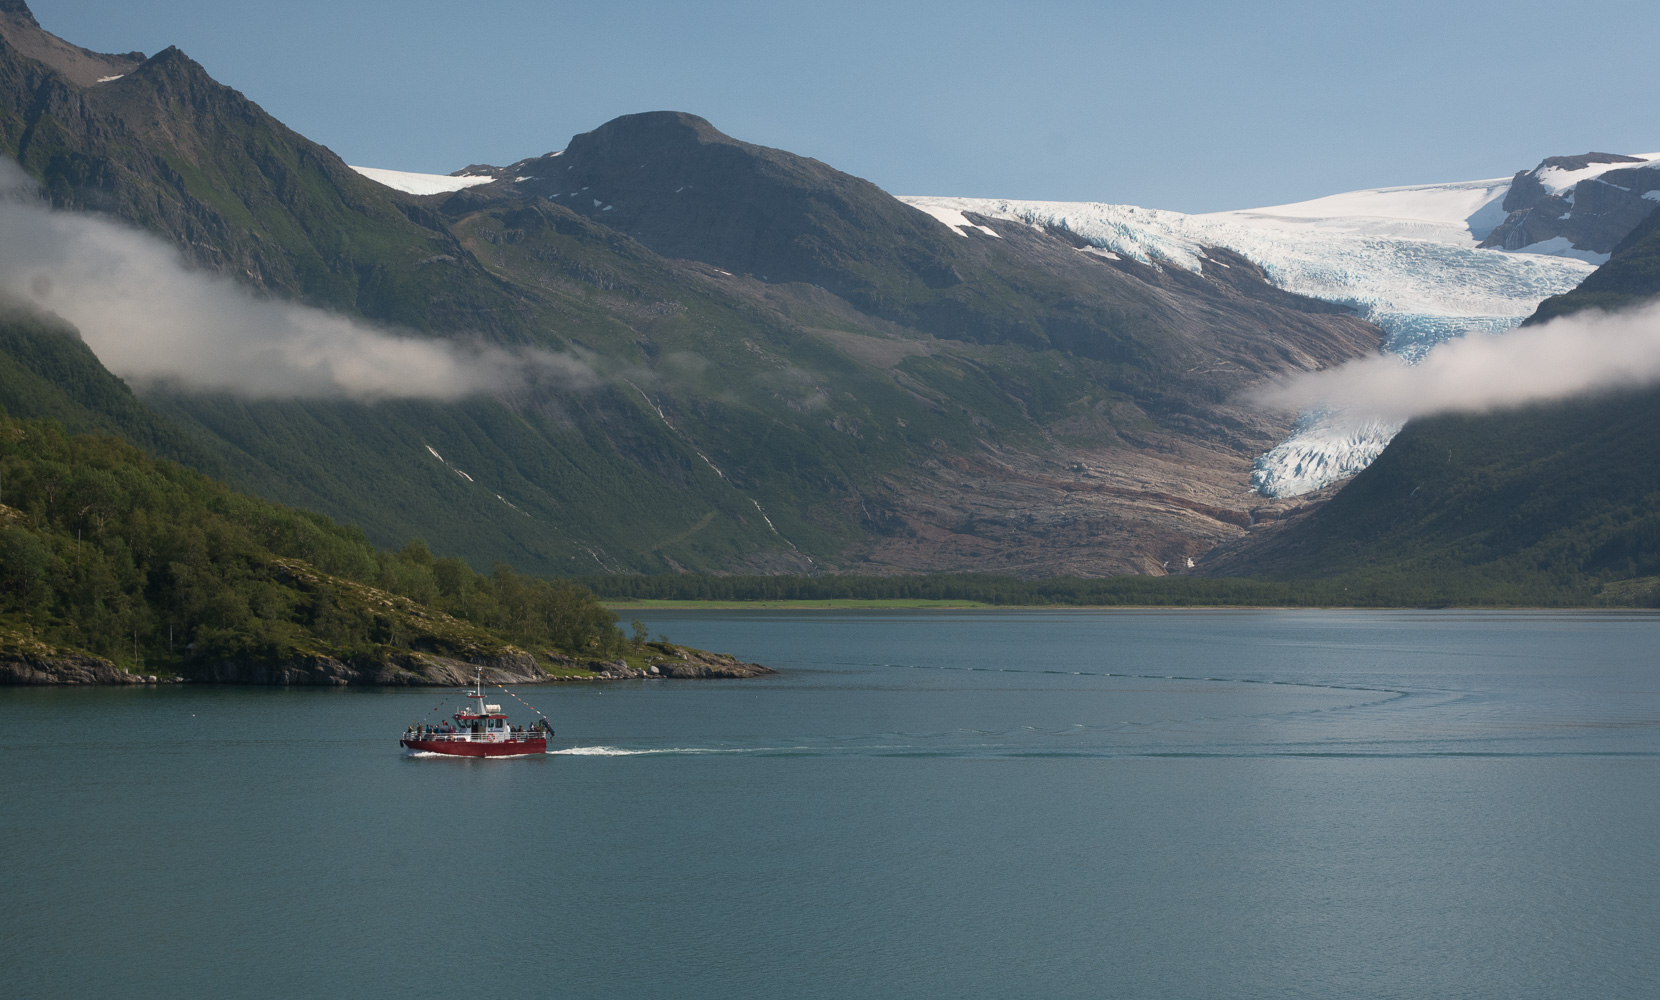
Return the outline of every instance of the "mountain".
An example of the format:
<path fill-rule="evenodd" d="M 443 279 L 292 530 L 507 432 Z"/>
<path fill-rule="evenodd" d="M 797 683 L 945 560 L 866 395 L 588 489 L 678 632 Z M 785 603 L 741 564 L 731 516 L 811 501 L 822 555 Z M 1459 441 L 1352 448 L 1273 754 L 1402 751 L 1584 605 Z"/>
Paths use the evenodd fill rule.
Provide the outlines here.
<path fill-rule="evenodd" d="M 0 309 L 0 407 L 14 418 L 53 419 L 73 434 L 93 433 L 125 437 L 153 454 L 185 463 L 211 473 L 222 474 L 214 458 L 198 439 L 161 417 L 141 403 L 124 382 L 109 373 L 71 327 L 58 320 L 14 307 Z"/>
<path fill-rule="evenodd" d="M 1323 496 L 1384 449 L 1394 426 L 1338 431 L 1311 415 L 1264 413 L 1237 400 L 1264 379 L 1331 366 L 1385 348 L 1410 358 L 1463 331 L 1503 331 L 1593 270 L 1574 240 L 1606 241 L 1627 216 L 1592 216 L 1648 176 L 1641 158 L 1557 158 L 1515 178 L 1356 192 L 1299 204 L 1196 217 L 1124 206 L 904 197 L 815 160 L 733 139 L 695 115 L 667 111 L 625 116 L 572 138 L 560 151 L 499 167 L 476 163 L 446 178 L 345 165 L 171 48 L 155 56 L 91 54 L 44 32 L 20 2 L 0 6 L 0 141 L 58 210 L 116 220 L 163 238 L 198 273 L 222 276 L 265 297 L 330 310 L 394 337 L 558 362 L 460 400 L 409 392 L 378 399 L 288 399 L 135 380 L 136 397 L 78 395 L 21 341 L 0 343 L 0 393 L 22 412 L 73 419 L 223 474 L 238 487 L 356 524 L 379 546 L 417 537 L 482 569 L 502 560 L 532 573 L 997 571 L 1026 576 L 1162 573 Z M 1564 205 L 1571 225 L 1547 239 L 1504 250 Z M 29 323 L 56 325 L 25 281 L 12 283 Z M 1599 274 L 1633 266 L 1618 251 Z"/>
<path fill-rule="evenodd" d="M 1395 585 L 1434 583 L 1451 599 L 1559 602 L 1564 599 L 1660 605 L 1660 390 L 1651 387 L 1485 414 L 1454 414 L 1410 421 L 1374 462 L 1325 504 L 1278 524 L 1264 525 L 1253 537 L 1220 548 L 1200 563 L 1204 573 L 1301 578 L 1337 577 Z M 1610 259 L 1573 291 L 1544 301 L 1530 323 L 1584 309 L 1628 307 L 1660 299 L 1660 215 L 1652 214 L 1614 248 Z"/>
<path fill-rule="evenodd" d="M 419 212 L 345 166 L 331 152 L 288 129 L 239 93 L 212 80 L 202 67 L 173 47 L 146 59 L 141 53 L 103 55 L 76 48 L 40 29 L 22 2 L 0 9 L 0 149 L 24 167 L 56 207 L 101 212 L 169 237 L 197 267 L 235 276 L 257 289 L 422 330 L 485 329 L 505 336 L 524 332 L 511 297 L 470 263 L 440 225 L 421 225 Z"/>
<path fill-rule="evenodd" d="M 994 569 L 1025 574 L 1158 572 L 1241 532 L 1264 502 L 1247 487 L 1250 460 L 1287 434 L 1290 417 L 1237 406 L 1237 393 L 1266 376 L 1324 367 L 1377 349 L 1382 333 L 1344 308 L 1283 289 L 1247 257 L 1213 246 L 1200 267 L 1184 270 L 1101 252 L 1067 228 L 920 210 L 823 163 L 731 139 L 695 116 L 667 112 L 624 117 L 573 139 L 561 153 L 428 186 L 423 196 L 378 183 L 292 131 L 173 48 L 151 57 L 88 54 L 44 33 L 15 1 L 0 14 L 0 141 L 60 211 L 95 212 L 167 239 L 191 265 L 262 293 L 377 322 L 403 335 L 552 353 L 582 377 L 506 387 L 455 402 L 427 398 L 278 400 L 150 383 L 135 386 L 145 407 L 196 441 L 236 486 L 357 524 L 379 545 L 417 536 L 482 568 L 501 560 L 532 572 Z"/>
<path fill-rule="evenodd" d="M 580 677 L 619 669 L 595 658 L 634 657 L 637 665 L 662 655 L 676 671 L 687 665 L 677 648 L 624 637 L 590 592 L 568 583 L 525 579 L 504 568 L 480 577 L 458 559 L 436 559 L 419 543 L 395 553 L 377 550 L 357 532 L 320 517 L 243 495 L 176 463 L 154 459 L 124 441 L 104 435 L 69 436 L 56 422 L 0 416 L 0 683 L 130 683 L 155 674 L 207 680 L 270 683 L 457 684 L 484 668 L 497 680 L 541 682 L 551 673 Z"/>
<path fill-rule="evenodd" d="M 1518 173 L 1512 181 L 1502 204 L 1508 216 L 1486 236 L 1481 246 L 1571 254 L 1598 263 L 1605 262 L 1613 249 L 1660 204 L 1660 154 L 1633 156 L 1593 152 L 1575 156 L 1548 157 L 1532 170 Z"/>
<path fill-rule="evenodd" d="M 1172 269 L 1202 270 L 1210 247 L 1224 247 L 1250 260 L 1278 287 L 1352 309 L 1386 331 L 1385 350 L 1414 363 L 1439 344 L 1467 333 L 1501 333 L 1523 322 L 1541 301 L 1574 288 L 1654 208 L 1660 156 L 1638 157 L 1594 153 L 1571 157 L 1552 157 L 1515 177 L 1348 192 L 1288 205 L 1194 215 L 1122 205 L 928 197 L 907 198 L 908 203 L 948 218 L 966 213 L 1069 231 L 1096 251 Z M 1313 413 L 1300 416 L 1289 436 L 1255 459 L 1251 476 L 1254 487 L 1266 497 L 1291 500 L 1339 483 L 1363 469 L 1382 452 L 1400 425 L 1376 421 L 1357 427 Z"/>
<path fill-rule="evenodd" d="M 1529 322 L 1537 322 L 1589 308 L 1613 310 L 1631 306 L 1660 295 L 1660 199 L 1655 199 L 1657 208 L 1626 235 L 1614 249 L 1611 258 L 1572 290 L 1545 300 Z"/>

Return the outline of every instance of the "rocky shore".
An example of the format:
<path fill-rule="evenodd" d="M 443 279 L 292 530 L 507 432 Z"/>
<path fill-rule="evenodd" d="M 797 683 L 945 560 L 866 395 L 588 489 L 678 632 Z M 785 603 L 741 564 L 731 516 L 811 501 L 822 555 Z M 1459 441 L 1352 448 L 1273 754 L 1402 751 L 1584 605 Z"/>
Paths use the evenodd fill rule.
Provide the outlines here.
<path fill-rule="evenodd" d="M 777 673 L 773 669 L 754 663 L 745 662 L 727 654 L 713 653 L 665 644 L 653 644 L 643 667 L 632 666 L 625 660 L 602 661 L 598 660 L 581 661 L 566 657 L 561 665 L 585 672 L 560 673 L 545 679 L 553 681 L 572 681 L 662 678 L 669 679 L 746 679 Z"/>
<path fill-rule="evenodd" d="M 636 655 L 637 666 L 624 659 L 583 659 L 548 653 L 545 666 L 529 653 L 516 649 L 466 660 L 419 652 L 398 653 L 381 660 L 339 659 L 324 655 L 216 660 L 187 666 L 181 676 L 133 673 L 102 657 L 46 644 L 14 633 L 0 634 L 0 685 L 120 685 L 179 683 L 183 682 L 283 686 L 463 686 L 471 683 L 480 667 L 486 682 L 519 685 L 577 681 L 605 681 L 639 679 L 743 679 L 775 673 L 773 669 L 726 655 L 660 643 L 647 645 L 644 655 Z"/>

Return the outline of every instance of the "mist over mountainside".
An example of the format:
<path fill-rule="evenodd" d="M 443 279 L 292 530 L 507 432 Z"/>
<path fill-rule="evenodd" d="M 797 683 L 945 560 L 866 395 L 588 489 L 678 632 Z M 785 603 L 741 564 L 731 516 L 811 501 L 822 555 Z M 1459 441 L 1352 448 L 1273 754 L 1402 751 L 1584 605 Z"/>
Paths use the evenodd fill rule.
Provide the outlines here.
<path fill-rule="evenodd" d="M 904 199 L 945 219 L 970 213 L 1069 230 L 1100 252 L 1191 270 L 1202 267 L 1206 246 L 1224 246 L 1252 260 L 1279 287 L 1351 308 L 1387 331 L 1385 350 L 1415 364 L 1440 343 L 1469 334 L 1500 334 L 1523 321 L 1543 299 L 1573 289 L 1660 201 L 1660 155 L 1634 156 L 1592 153 L 1574 157 L 1551 157 L 1512 178 L 1388 188 L 1344 193 L 1292 204 L 1195 216 L 1132 206 L 929 197 Z M 1316 409 L 1302 414 L 1291 436 L 1255 460 L 1252 483 L 1266 496 L 1293 498 L 1352 476 L 1378 456 L 1401 425 L 1373 417 L 1351 422 Z"/>
<path fill-rule="evenodd" d="M 1200 564 L 1205 573 L 1268 575 L 1291 578 L 1361 574 L 1373 580 L 1443 580 L 1491 598 L 1513 588 L 1540 584 L 1660 607 L 1660 389 L 1607 381 L 1601 391 L 1554 402 L 1512 406 L 1486 413 L 1453 413 L 1411 420 L 1376 461 L 1323 506 L 1215 550 Z M 1576 289 L 1545 301 L 1517 336 L 1580 336 L 1586 350 L 1609 352 L 1609 374 L 1653 364 L 1660 351 L 1660 214 L 1651 214 L 1613 249 L 1611 257 Z M 1638 334 L 1643 354 L 1629 347 L 1593 346 L 1601 334 L 1614 344 L 1627 344 Z M 1534 378 L 1549 378 L 1550 366 L 1542 362 Z"/>
<path fill-rule="evenodd" d="M 151 57 L 88 54 L 46 34 L 17 2 L 0 10 L 0 151 L 18 161 L 52 209 L 89 226 L 133 226 L 169 243 L 180 266 L 282 302 L 323 310 L 399 345 L 431 344 L 458 357 L 553 358 L 582 377 L 532 377 L 509 365 L 460 398 L 433 391 L 283 399 L 234 380 L 205 391 L 184 377 L 186 358 L 157 344 L 138 398 L 232 484 L 358 524 L 380 545 L 423 536 L 438 553 L 544 573 L 641 572 L 997 571 L 1026 576 L 1169 572 L 1305 502 L 1265 498 L 1252 488 L 1252 464 L 1301 429 L 1296 416 L 1243 402 L 1253 386 L 1469 330 L 1513 326 L 1543 297 L 1569 290 L 1593 265 L 1572 257 L 1475 246 L 1509 221 L 1506 180 L 1355 193 L 1343 207 L 1316 203 L 1202 217 L 1111 206 L 898 198 L 822 162 L 728 137 L 702 118 L 674 111 L 628 115 L 572 138 L 562 151 L 500 167 L 475 164 L 447 178 L 352 166 L 287 128 L 173 48 Z M 22 308 L 48 310 L 56 273 L 20 262 L 0 278 Z M 223 324 L 245 336 L 267 337 L 249 313 Z M 37 369 L 33 373 L 12 399 L 50 394 Z M 82 330 L 94 349 L 112 331 Z"/>
<path fill-rule="evenodd" d="M 1244 485 L 1249 457 L 1282 435 L 1288 418 L 1232 405 L 1239 389 L 1266 375 L 1315 368 L 1376 349 L 1378 330 L 1336 308 L 1275 289 L 1250 262 L 1222 255 L 1216 267 L 1192 275 L 1080 253 L 1074 236 L 1019 227 L 972 241 L 862 181 L 814 161 L 732 140 L 688 114 L 631 115 L 576 140 L 551 165 L 582 184 L 509 178 L 421 198 L 376 184 L 285 128 L 174 49 L 79 83 L 35 26 L 10 13 L 0 58 L 6 146 L 58 210 L 97 211 L 169 239 L 189 264 L 271 294 L 377 321 L 395 334 L 549 350 L 583 361 L 592 383 L 502 386 L 465 400 L 293 401 L 149 386 L 146 404 L 201 441 L 237 484 L 361 524 L 376 541 L 423 535 L 440 551 L 543 571 L 995 568 L 1018 572 L 1157 572 L 1239 532 L 1259 502 Z"/>

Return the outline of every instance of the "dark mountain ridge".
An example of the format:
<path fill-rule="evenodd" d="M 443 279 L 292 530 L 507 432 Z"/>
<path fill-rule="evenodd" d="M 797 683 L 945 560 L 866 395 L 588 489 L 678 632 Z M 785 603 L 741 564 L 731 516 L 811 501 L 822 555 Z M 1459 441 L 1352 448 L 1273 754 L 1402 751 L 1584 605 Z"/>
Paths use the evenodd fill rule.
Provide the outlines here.
<path fill-rule="evenodd" d="M 1585 602 L 1660 604 L 1660 388 L 1602 394 L 1484 414 L 1451 414 L 1410 421 L 1375 462 L 1325 504 L 1298 518 L 1217 550 L 1201 566 L 1213 575 L 1268 575 L 1281 578 L 1350 577 L 1395 585 L 1432 583 L 1468 601 L 1572 596 Z M 1543 301 L 1529 324 L 1590 309 L 1617 310 L 1660 302 L 1660 211 L 1653 211 L 1613 249 L 1612 256 L 1574 290 Z"/>
<path fill-rule="evenodd" d="M 1544 300 L 1527 323 L 1535 323 L 1589 308 L 1612 310 L 1628 307 L 1660 295 L 1660 202 L 1655 202 L 1655 208 L 1616 245 L 1610 259 L 1585 278 L 1577 287 L 1566 293 Z"/>
<path fill-rule="evenodd" d="M 463 173 L 496 175 L 497 183 L 453 196 L 454 203 L 468 203 L 499 193 L 544 198 L 632 237 L 665 257 L 693 260 L 771 284 L 805 283 L 823 288 L 871 316 L 946 339 L 1056 349 L 1109 362 L 1147 362 L 1203 341 L 1207 351 L 1219 346 L 1254 373 L 1264 368 L 1260 355 L 1291 345 L 1316 352 L 1349 351 L 1369 336 L 1359 324 L 1336 323 L 1341 333 L 1325 328 L 1339 308 L 1274 289 L 1252 264 L 1239 274 L 1220 266 L 1198 279 L 1164 275 L 1162 271 L 1082 253 L 1073 236 L 976 217 L 979 227 L 962 235 L 864 180 L 807 157 L 732 139 L 700 117 L 676 111 L 626 115 L 573 138 L 564 150 L 502 168 L 474 165 Z M 1259 311 L 1240 307 L 1240 297 L 1263 304 Z M 1315 323 L 1300 321 L 1308 313 L 1323 316 Z M 1196 360 L 1191 351 L 1176 363 Z"/>
<path fill-rule="evenodd" d="M 1377 349 L 1379 330 L 1328 305 L 1275 290 L 1249 262 L 1217 250 L 1201 275 L 1082 254 L 1070 234 L 980 219 L 995 235 L 962 235 L 863 181 L 807 158 L 730 139 L 693 115 L 630 115 L 574 139 L 564 152 L 500 170 L 497 182 L 447 196 L 413 197 L 370 182 L 171 48 L 104 82 L 83 83 L 29 52 L 63 51 L 15 13 L 0 43 L 0 150 L 16 157 L 60 209 L 102 212 L 168 239 L 193 263 L 260 291 L 438 336 L 476 338 L 579 354 L 595 375 L 587 386 L 552 385 L 455 402 L 291 402 L 144 390 L 143 401 L 202 444 L 238 485 L 359 524 L 381 545 L 420 534 L 440 551 L 545 572 L 616 570 L 1002 569 L 1025 574 L 1151 572 L 1239 533 L 1263 502 L 1246 487 L 1249 460 L 1284 434 L 1290 418 L 1231 406 L 1233 395 L 1262 376 L 1321 367 Z"/>

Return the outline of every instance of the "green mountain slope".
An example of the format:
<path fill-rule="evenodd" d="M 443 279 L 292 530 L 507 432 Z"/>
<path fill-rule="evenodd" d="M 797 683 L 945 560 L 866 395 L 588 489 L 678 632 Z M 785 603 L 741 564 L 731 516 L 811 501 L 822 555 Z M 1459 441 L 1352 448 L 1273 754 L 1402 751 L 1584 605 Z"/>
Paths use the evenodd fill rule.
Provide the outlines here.
<path fill-rule="evenodd" d="M 1309 519 L 1248 562 L 1231 564 L 1234 572 L 1283 578 L 1358 577 L 1397 586 L 1444 587 L 1454 594 L 1503 596 L 1516 599 L 1570 592 L 1594 595 L 1607 583 L 1660 573 L 1660 439 L 1660 392 L 1647 392 L 1543 406 L 1496 415 L 1455 415 L 1413 421 L 1373 464 Z"/>
<path fill-rule="evenodd" d="M 999 236 L 961 236 L 867 183 L 816 161 L 736 141 L 689 114 L 627 116 L 579 138 L 534 181 L 505 180 L 449 196 L 414 198 L 371 183 L 172 49 L 151 57 L 90 54 L 50 36 L 15 2 L 0 13 L 0 151 L 15 157 L 59 208 L 102 212 L 168 239 L 196 265 L 269 293 L 431 335 L 545 349 L 579 361 L 584 375 L 456 403 L 261 401 L 141 388 L 141 399 L 200 445 L 235 485 L 355 523 L 382 546 L 416 535 L 482 569 L 500 559 L 531 572 L 999 569 L 1025 574 L 1151 572 L 1238 533 L 1259 500 L 1245 486 L 1249 460 L 1285 433 L 1285 419 L 1231 406 L 1235 393 L 1265 375 L 1321 367 L 1377 348 L 1379 330 L 1329 306 L 1276 291 L 1249 262 L 1217 250 L 1201 276 L 1081 254 L 1066 234 L 1004 224 Z"/>
<path fill-rule="evenodd" d="M 1125 383 L 1191 392 L 1215 385 L 1187 378 L 1195 359 L 1227 357 L 1255 372 L 1279 346 L 1321 351 L 1348 336 L 1347 351 L 1371 336 L 1339 319 L 1340 309 L 1254 284 L 1270 293 L 1249 298 L 1237 276 L 1187 281 L 1136 265 L 1078 253 L 1077 241 L 1065 232 L 1043 233 L 993 220 L 978 220 L 997 236 L 973 229 L 966 237 L 865 181 L 814 159 L 733 139 L 697 116 L 676 111 L 626 115 L 573 138 L 563 152 L 502 168 L 470 167 L 499 174 L 499 182 L 452 196 L 451 206 L 509 194 L 541 198 L 626 234 L 665 257 L 694 260 L 774 285 L 807 284 L 829 291 L 862 312 L 939 338 L 1055 349 L 1119 365 Z"/>
<path fill-rule="evenodd" d="M 131 671 L 177 673 L 207 679 L 300 682 L 451 683 L 481 665 L 501 676 L 535 680 L 572 659 L 645 653 L 641 639 L 630 645 L 615 627 L 615 618 L 579 586 L 520 577 L 503 567 L 483 577 L 457 559 L 435 559 L 420 542 L 395 553 L 375 549 L 354 528 L 242 494 L 175 463 L 153 459 L 117 437 L 67 435 L 57 423 L 0 417 L 0 682 L 52 679 L 55 660 L 68 660 L 71 670 L 99 656 Z M 94 680 L 116 680 L 112 667 Z"/>
<path fill-rule="evenodd" d="M 1390 587 L 1427 586 L 1454 595 L 1554 602 L 1569 594 L 1582 599 L 1660 599 L 1660 389 L 1648 389 L 1487 414 L 1442 416 L 1411 421 L 1376 461 L 1322 507 L 1264 541 L 1220 556 L 1211 572 L 1300 578 L 1342 576 L 1378 581 Z M 1532 322 L 1589 308 L 1621 308 L 1653 301 L 1660 291 L 1660 218 L 1657 213 L 1626 238 L 1607 261 L 1575 290 L 1544 302 Z"/>
<path fill-rule="evenodd" d="M 214 82 L 202 67 L 172 47 L 138 63 L 116 63 L 120 77 L 100 84 L 62 71 L 65 61 L 19 3 L 22 13 L 0 11 L 0 149 L 38 179 L 54 206 L 105 212 L 145 229 L 168 234 L 196 264 L 311 304 L 346 310 L 420 330 L 484 330 L 509 336 L 526 329 L 511 294 L 481 275 L 446 232 L 405 198 L 357 175 L 328 150 L 294 133 L 235 90 Z"/>
<path fill-rule="evenodd" d="M 126 384 L 109 373 L 71 327 L 56 320 L 15 307 L 0 309 L 0 405 L 16 418 L 54 419 L 73 434 L 96 433 L 123 437 L 148 451 L 211 472 L 217 471 L 217 462 L 199 440 L 154 413 L 136 398 Z"/>
<path fill-rule="evenodd" d="M 1538 322 L 1588 308 L 1611 310 L 1627 307 L 1660 295 L 1660 208 L 1657 208 L 1621 241 L 1607 261 L 1571 291 L 1545 300 L 1529 322 Z"/>

